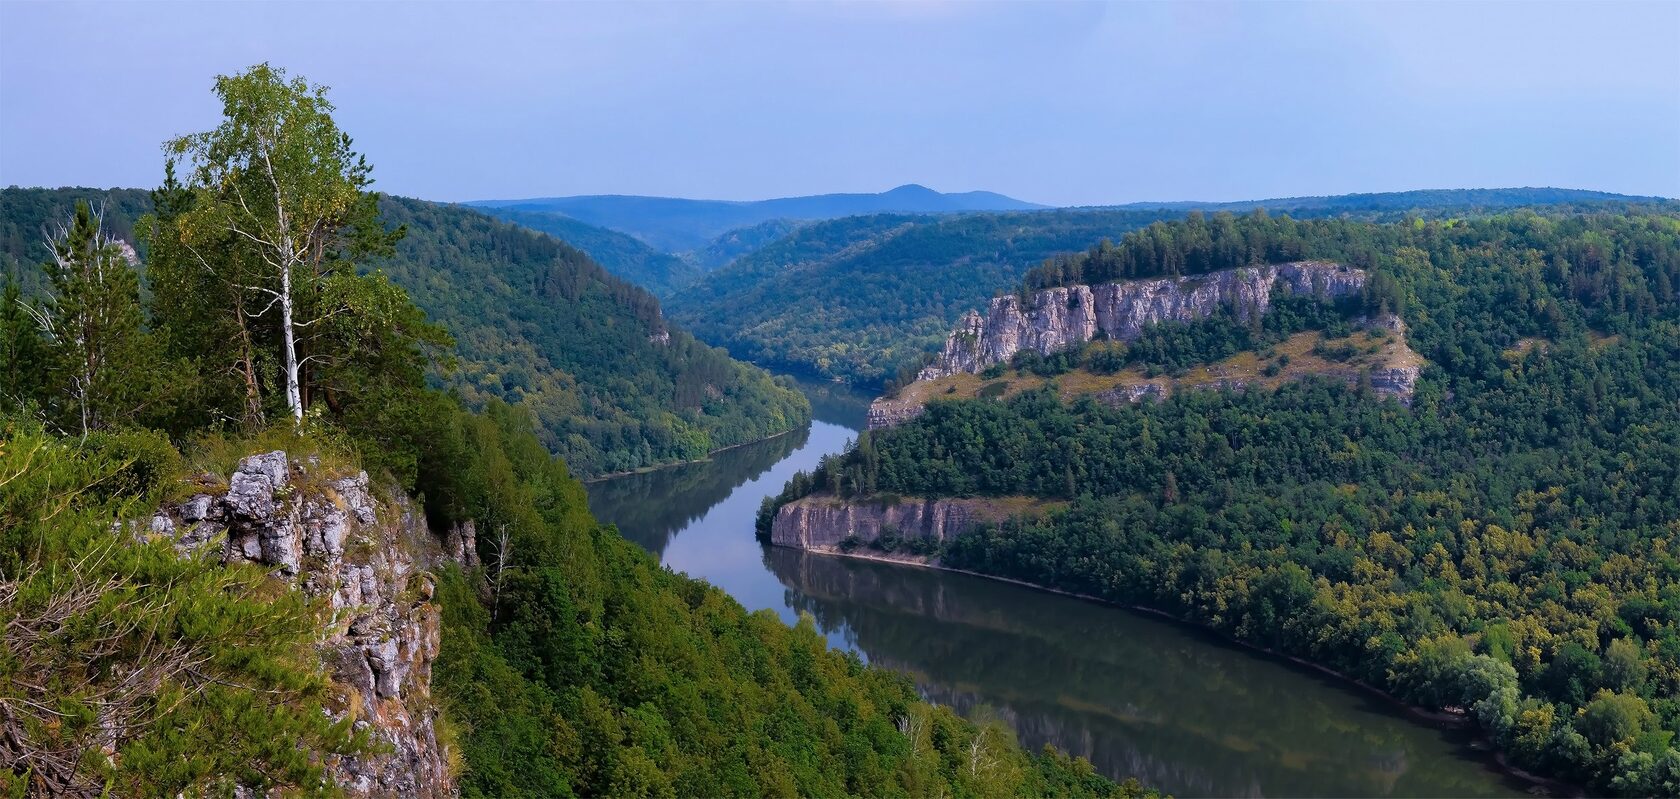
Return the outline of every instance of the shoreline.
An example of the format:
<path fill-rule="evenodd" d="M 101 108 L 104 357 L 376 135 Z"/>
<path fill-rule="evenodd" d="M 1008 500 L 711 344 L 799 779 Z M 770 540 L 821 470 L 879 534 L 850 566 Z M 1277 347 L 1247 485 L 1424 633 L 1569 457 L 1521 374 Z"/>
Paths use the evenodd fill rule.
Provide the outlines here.
<path fill-rule="evenodd" d="M 1551 795 L 1577 799 L 1589 795 L 1582 786 L 1533 773 L 1509 763 L 1504 752 L 1463 713 L 1435 710 L 1407 702 L 1385 690 L 1321 664 L 1244 641 L 1213 627 L 1154 608 L 1124 603 L 1020 580 L 932 563 L 922 556 L 895 556 L 882 553 L 842 552 L 835 548 L 812 548 L 786 547 L 814 555 L 858 559 L 962 575 L 1014 585 L 1036 591 L 1058 595 L 1151 616 L 1213 636 L 1226 643 L 1285 662 L 1295 667 L 1302 668 L 1357 689 L 1394 707 L 1410 720 L 1445 729 L 1472 730 L 1476 747 L 1490 754 L 1494 770 L 1546 791 Z"/>
<path fill-rule="evenodd" d="M 720 453 L 747 446 L 773 440 L 809 426 L 813 418 L 802 425 L 755 440 L 742 442 L 708 451 L 704 457 L 691 460 L 670 462 L 646 466 L 631 470 L 606 473 L 586 478 L 578 478 L 579 482 L 586 485 L 629 476 L 649 473 L 682 466 L 707 463 Z"/>

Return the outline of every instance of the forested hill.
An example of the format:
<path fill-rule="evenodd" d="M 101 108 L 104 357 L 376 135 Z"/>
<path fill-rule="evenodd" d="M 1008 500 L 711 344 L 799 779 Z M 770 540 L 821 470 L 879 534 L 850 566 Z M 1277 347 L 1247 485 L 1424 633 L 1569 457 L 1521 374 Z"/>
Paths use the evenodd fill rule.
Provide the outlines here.
<path fill-rule="evenodd" d="M 798 391 L 664 323 L 658 302 L 649 292 L 612 276 L 579 251 L 556 240 L 463 208 L 388 196 L 380 206 L 387 223 L 409 228 L 393 260 L 382 266 L 431 318 L 454 332 L 462 362 L 451 381 L 473 407 L 493 397 L 518 403 L 536 415 L 544 441 L 580 474 L 592 475 L 702 457 L 715 449 L 756 440 L 794 428 L 808 420 L 808 405 Z"/>
<path fill-rule="evenodd" d="M 408 228 L 393 257 L 378 264 L 428 315 L 455 335 L 458 358 L 450 374 L 439 376 L 475 408 L 495 397 L 525 406 L 538 420 L 541 439 L 579 475 L 588 476 L 698 458 L 713 450 L 784 432 L 806 422 L 809 404 L 795 390 L 664 323 L 658 301 L 645 290 L 612 276 L 581 252 L 546 235 L 493 219 L 473 209 L 385 196 L 379 208 L 388 225 Z M 24 189 L 4 189 L 0 249 L 27 289 L 35 288 L 46 251 L 41 229 L 67 218 L 77 198 L 104 201 L 108 230 L 131 237 L 135 218 L 151 209 L 149 193 L 140 190 Z"/>
<path fill-rule="evenodd" d="M 702 268 L 675 255 L 657 250 L 633 236 L 588 224 L 561 214 L 517 210 L 509 208 L 484 207 L 479 210 L 506 221 L 550 235 L 583 252 L 613 275 L 645 288 L 663 298 L 702 275 Z"/>
<path fill-rule="evenodd" d="M 1082 250 L 1159 221 L 1180 219 L 1195 210 L 1181 204 L 1167 206 L 925 216 L 856 217 L 812 223 L 703 277 L 667 300 L 669 314 L 707 341 L 726 346 L 735 356 L 784 369 L 876 387 L 939 346 L 960 313 L 983 306 L 996 292 L 1015 290 L 1025 272 L 1050 256 Z M 1559 190 L 1493 189 L 1258 201 L 1271 213 L 1302 218 L 1349 217 L 1371 221 L 1481 215 L 1515 202 L 1570 197 L 1574 204 L 1552 208 L 1610 209 L 1630 206 L 1620 195 Z M 1640 207 L 1680 208 L 1676 201 L 1658 200 Z"/>
<path fill-rule="evenodd" d="M 1680 489 L 1680 211 L 1623 209 L 1585 213 L 1521 211 L 1473 219 L 1372 224 L 1341 219 L 1301 221 L 1256 215 L 1164 224 L 1068 264 L 1085 280 L 1207 271 L 1229 261 L 1328 258 L 1360 265 L 1408 324 L 1407 339 L 1427 363 L 1409 408 L 1362 386 L 1315 380 L 1237 391 L 1189 391 L 1142 403 L 1062 402 L 1053 389 L 1023 392 L 1008 400 L 935 401 L 915 421 L 869 436 L 815 476 L 797 475 L 783 499 L 820 489 L 873 505 L 888 497 L 1032 497 L 1057 507 L 940 543 L 916 542 L 946 565 L 1154 608 L 1203 623 L 1249 642 L 1320 663 L 1423 705 L 1464 713 L 1520 766 L 1588 785 L 1595 794 L 1680 796 L 1680 560 L 1675 555 Z M 1200 332 L 1199 346 L 1224 346 L 1245 336 L 1240 325 L 1160 325 L 1163 340 Z"/>
<path fill-rule="evenodd" d="M 698 249 L 728 231 L 776 219 L 816 220 L 885 212 L 930 213 L 987 210 L 1023 210 L 1043 207 L 990 192 L 944 193 L 912 184 L 879 193 L 830 194 L 751 201 L 724 201 L 621 195 L 598 195 L 477 202 L 472 205 L 562 214 L 584 222 L 631 234 L 657 248 L 673 253 Z"/>
<path fill-rule="evenodd" d="M 901 362 L 912 360 L 941 343 L 956 315 L 989 299 L 998 287 L 1014 284 L 1032 266 L 1055 254 L 1082 249 L 1097 241 L 1179 212 L 1147 211 L 1053 211 L 991 214 L 862 216 L 812 223 L 708 275 L 669 299 L 669 314 L 705 340 L 727 346 L 734 355 L 760 364 L 868 385 L 883 382 Z"/>
<path fill-rule="evenodd" d="M 100 214 L 107 233 L 131 244 L 135 243 L 134 222 L 152 209 L 150 193 L 144 190 L 119 188 L 102 189 L 83 187 L 52 189 L 28 189 L 13 187 L 0 190 L 0 276 L 9 276 L 19 282 L 25 294 L 33 294 L 45 286 L 46 280 L 41 264 L 49 258 L 48 239 L 58 225 L 65 224 L 72 218 L 77 200 L 88 200 L 96 213 Z"/>
<path fill-rule="evenodd" d="M 1226 211 L 1249 211 L 1263 207 L 1272 211 L 1287 211 L 1298 216 L 1311 212 L 1319 214 L 1417 211 L 1421 213 L 1442 209 L 1487 211 L 1522 206 L 1617 202 L 1664 202 L 1667 198 L 1629 195 L 1589 190 L 1542 187 L 1476 189 L 1435 189 L 1338 195 L 1294 197 L 1222 202 L 1181 201 L 1129 203 L 1110 207 L 1128 209 L 1166 208 L 1187 211 L 1197 208 L 1205 212 Z"/>

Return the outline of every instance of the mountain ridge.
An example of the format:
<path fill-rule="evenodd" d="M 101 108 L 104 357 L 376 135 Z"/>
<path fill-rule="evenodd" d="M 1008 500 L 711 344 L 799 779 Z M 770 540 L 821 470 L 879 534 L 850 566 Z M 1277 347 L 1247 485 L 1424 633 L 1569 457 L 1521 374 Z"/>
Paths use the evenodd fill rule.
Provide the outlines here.
<path fill-rule="evenodd" d="M 702 248 L 724 233 L 777 219 L 819 220 L 874 213 L 952 213 L 968 211 L 1014 211 L 1047 209 L 1043 206 L 987 191 L 942 193 L 918 184 L 906 184 L 879 193 L 834 193 L 741 201 L 631 195 L 584 195 L 504 200 L 482 200 L 463 203 L 470 207 L 566 215 L 581 222 L 630 234 L 668 253 Z"/>

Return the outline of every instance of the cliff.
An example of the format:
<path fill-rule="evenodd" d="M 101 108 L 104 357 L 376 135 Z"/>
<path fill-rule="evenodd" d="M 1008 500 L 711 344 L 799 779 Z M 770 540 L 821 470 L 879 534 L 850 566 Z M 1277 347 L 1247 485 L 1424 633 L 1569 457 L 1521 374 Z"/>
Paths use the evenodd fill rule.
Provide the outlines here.
<path fill-rule="evenodd" d="M 978 373 L 995 364 L 1008 363 L 1018 351 L 1030 350 L 1046 355 L 1062 351 L 1096 338 L 1099 331 L 1112 340 L 1135 340 L 1147 326 L 1164 322 L 1184 322 L 1204 318 L 1224 307 L 1233 307 L 1241 320 L 1268 311 L 1274 287 L 1282 286 L 1294 293 L 1333 299 L 1356 294 L 1365 286 L 1364 271 L 1329 262 L 1305 261 L 1268 266 L 1242 268 L 1188 277 L 1172 277 L 1053 288 L 1035 292 L 1024 309 L 1020 298 L 1012 294 L 992 299 L 985 316 L 971 310 L 961 318 L 936 360 L 921 371 L 917 379 L 930 380 L 961 373 Z"/>
<path fill-rule="evenodd" d="M 846 501 L 827 495 L 813 495 L 785 504 L 779 509 L 773 522 L 770 541 L 774 545 L 809 550 L 836 549 L 846 538 L 854 538 L 859 544 L 870 544 L 889 532 L 903 539 L 928 539 L 946 541 L 971 530 L 982 522 L 997 522 L 1031 507 L 1033 503 L 1019 499 L 954 498 L 937 500 L 905 498 L 892 501 L 869 499 Z"/>
<path fill-rule="evenodd" d="M 327 763 L 331 774 L 350 796 L 444 797 L 456 793 L 446 754 L 437 737 L 438 710 L 430 695 L 431 668 L 439 649 L 440 610 L 432 601 L 434 579 L 421 568 L 448 556 L 471 564 L 474 546 L 471 524 L 448 531 L 445 553 L 417 511 L 400 494 L 375 499 L 366 473 L 336 473 L 315 459 L 293 460 L 282 450 L 246 457 L 225 483 L 225 491 L 205 491 L 159 508 L 150 521 L 150 534 L 171 537 L 182 552 L 212 549 L 225 562 L 252 562 L 272 569 L 274 575 L 294 590 L 325 599 L 332 615 L 318 647 L 337 690 L 336 713 L 372 735 L 378 748 L 374 754 Z M 200 486 L 222 486 L 220 477 L 207 475 L 198 480 Z"/>
<path fill-rule="evenodd" d="M 1358 294 L 1365 282 L 1364 271 L 1324 262 L 1296 262 L 1264 267 L 1250 267 L 1190 277 L 1154 279 L 1048 289 L 1033 294 L 1025 311 L 1019 296 L 993 298 L 985 317 L 972 310 L 960 320 L 939 356 L 919 373 L 918 380 L 892 396 L 875 399 L 868 410 L 869 429 L 888 428 L 917 417 L 931 400 L 1010 396 L 1048 382 L 1039 375 L 1010 372 L 998 377 L 980 375 L 991 367 L 1008 364 L 1018 352 L 1031 351 L 1046 355 L 1076 348 L 1094 339 L 1135 340 L 1150 324 L 1193 321 L 1230 307 L 1241 320 L 1270 310 L 1274 289 L 1332 299 Z M 1368 382 L 1374 392 L 1409 402 L 1424 361 L 1406 342 L 1404 321 L 1390 313 L 1361 321 L 1368 328 L 1342 339 L 1328 340 L 1312 331 L 1296 334 L 1264 354 L 1247 353 L 1203 365 L 1175 377 L 1146 374 L 1135 368 L 1099 376 L 1078 369 L 1058 381 L 1064 396 L 1088 394 L 1111 403 L 1158 399 L 1178 390 L 1268 387 L 1312 375 L 1357 384 Z"/>

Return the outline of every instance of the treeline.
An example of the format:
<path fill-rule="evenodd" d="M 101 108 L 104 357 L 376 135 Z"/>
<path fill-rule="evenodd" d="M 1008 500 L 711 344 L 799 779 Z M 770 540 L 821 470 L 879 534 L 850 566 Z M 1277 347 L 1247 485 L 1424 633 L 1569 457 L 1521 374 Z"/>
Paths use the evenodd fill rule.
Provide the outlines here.
<path fill-rule="evenodd" d="M 380 271 L 401 239 L 365 188 L 369 168 L 334 125 L 323 90 L 264 65 L 216 83 L 227 116 L 217 129 L 171 143 L 172 178 L 154 197 L 155 212 L 136 224 L 147 248 L 152 300 L 141 301 L 138 271 L 83 205 L 50 249 L 42 295 L 25 301 L 13 285 L 0 324 L 6 403 L 0 428 L 0 789 L 8 795 L 157 796 L 257 793 L 341 794 L 324 771 L 330 757 L 368 753 L 375 744 L 347 716 L 314 648 L 335 612 L 251 566 L 224 567 L 211 555 L 181 557 L 167 537 L 142 535 L 151 512 L 190 478 L 185 462 L 273 447 L 360 466 L 417 497 L 434 530 L 473 519 L 484 568 L 438 575 L 444 625 L 433 687 L 444 709 L 438 731 L 465 796 L 766 795 L 1141 796 L 1141 789 L 1104 780 L 1083 760 L 1020 751 L 1004 727 L 975 725 L 918 700 L 910 681 L 830 650 L 809 623 L 788 629 L 769 613 L 749 614 L 719 590 L 674 574 L 590 516 L 582 487 L 535 435 L 530 413 L 488 398 L 481 413 L 427 384 L 425 367 L 448 340 Z M 553 292 L 599 292 L 557 267 Z"/>
<path fill-rule="evenodd" d="M 1262 253 L 1356 259 L 1392 280 L 1408 311 L 1411 344 L 1430 361 L 1410 409 L 1340 384 L 1309 380 L 1267 392 L 1181 392 L 1164 401 L 1111 408 L 1086 399 L 1069 407 L 1049 389 L 1004 401 L 935 402 L 912 424 L 869 436 L 814 475 L 800 475 L 779 501 L 813 490 L 922 496 L 1027 495 L 1068 500 L 1067 509 L 991 527 L 955 541 L 942 556 L 951 565 L 1166 610 L 1267 647 L 1311 659 L 1427 706 L 1463 709 L 1521 766 L 1624 795 L 1675 795 L 1680 786 L 1680 564 L 1673 547 L 1680 510 L 1680 404 L 1680 217 L 1632 211 L 1572 217 L 1518 213 L 1474 221 L 1372 225 L 1339 221 L 1231 220 L 1238 233 L 1275 232 L 1252 240 Z M 1188 224 L 1168 227 L 1155 241 L 1196 240 Z"/>

